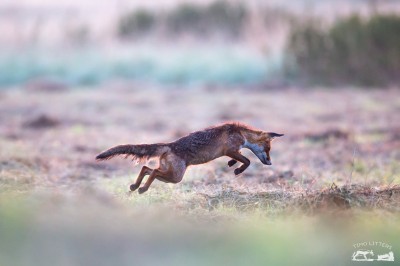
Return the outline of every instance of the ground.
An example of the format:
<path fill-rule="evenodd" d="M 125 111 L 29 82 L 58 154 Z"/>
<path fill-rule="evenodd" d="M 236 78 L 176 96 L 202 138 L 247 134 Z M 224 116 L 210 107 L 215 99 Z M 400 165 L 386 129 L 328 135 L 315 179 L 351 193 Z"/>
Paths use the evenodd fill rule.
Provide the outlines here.
<path fill-rule="evenodd" d="M 355 242 L 378 240 L 391 243 L 395 256 L 399 254 L 400 168 L 400 95 L 399 90 L 364 90 L 351 88 L 331 89 L 294 89 L 268 90 L 260 88 L 160 88 L 142 84 L 131 85 L 114 83 L 97 88 L 83 88 L 51 90 L 32 87 L 1 91 L 0 96 L 0 232 L 0 265 L 99 265 L 131 265 L 134 261 L 139 265 L 203 265 L 207 263 L 240 265 L 244 263 L 280 265 L 291 265 L 293 260 L 314 265 L 350 265 Z M 250 167 L 238 177 L 227 164 L 230 158 L 221 158 L 204 165 L 190 167 L 181 183 L 174 185 L 155 181 L 148 191 L 142 195 L 128 191 L 141 167 L 120 157 L 104 162 L 97 162 L 93 159 L 101 151 L 117 144 L 168 142 L 186 134 L 224 121 L 239 121 L 263 130 L 286 134 L 273 142 L 271 154 L 272 166 L 265 166 L 247 150 L 243 152 L 251 161 Z M 147 163 L 153 167 L 158 163 L 153 160 Z"/>

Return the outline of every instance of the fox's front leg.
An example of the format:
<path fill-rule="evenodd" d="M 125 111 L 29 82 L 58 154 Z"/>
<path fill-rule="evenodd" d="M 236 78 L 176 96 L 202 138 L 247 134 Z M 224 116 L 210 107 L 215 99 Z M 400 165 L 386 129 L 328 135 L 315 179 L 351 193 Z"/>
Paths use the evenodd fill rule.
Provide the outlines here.
<path fill-rule="evenodd" d="M 233 160 L 230 161 L 238 161 L 242 162 L 242 165 L 234 170 L 235 175 L 238 175 L 244 171 L 250 164 L 250 160 L 241 154 L 237 151 L 230 151 L 232 152 L 228 152 L 226 155 L 232 158 Z M 229 162 L 228 161 L 228 166 L 229 164 Z"/>
<path fill-rule="evenodd" d="M 228 161 L 228 166 L 231 167 L 237 163 L 237 160 L 231 159 L 233 160 Z M 241 154 L 240 151 L 239 153 Z"/>
<path fill-rule="evenodd" d="M 233 160 L 228 161 L 228 166 L 231 167 L 238 162 L 236 161 L 238 160 L 231 159 Z"/>

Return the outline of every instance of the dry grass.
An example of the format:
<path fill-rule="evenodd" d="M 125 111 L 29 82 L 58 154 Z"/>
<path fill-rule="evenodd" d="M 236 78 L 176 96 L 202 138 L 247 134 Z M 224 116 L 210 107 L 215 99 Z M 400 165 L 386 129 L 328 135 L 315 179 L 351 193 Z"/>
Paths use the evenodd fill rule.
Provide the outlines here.
<path fill-rule="evenodd" d="M 377 188 L 369 186 L 357 185 L 345 186 L 339 187 L 334 184 L 329 188 L 321 189 L 312 191 L 300 189 L 278 190 L 261 192 L 241 191 L 231 187 L 215 191 L 211 194 L 203 193 L 198 193 L 205 198 L 206 202 L 204 206 L 210 210 L 220 207 L 234 208 L 242 212 L 245 211 L 261 210 L 267 213 L 291 213 L 295 212 L 312 213 L 316 213 L 361 208 L 359 209 L 372 210 L 377 209 L 398 212 L 400 207 L 399 203 L 400 187 L 397 185 Z"/>
<path fill-rule="evenodd" d="M 47 92 L 29 92 L 18 90 L 4 92 L 1 97 L 0 134 L 1 147 L 0 156 L 2 182 L 28 183 L 37 188 L 44 184 L 55 186 L 61 184 L 69 186 L 79 181 L 95 182 L 103 179 L 129 175 L 132 169 L 129 161 L 117 158 L 110 162 L 96 163 L 93 157 L 99 152 L 116 144 L 129 143 L 146 143 L 171 141 L 192 131 L 229 120 L 236 120 L 267 130 L 285 133 L 285 137 L 276 141 L 272 148 L 273 167 L 266 167 L 259 163 L 255 156 L 244 150 L 253 163 L 241 177 L 234 177 L 233 170 L 226 165 L 228 159 L 222 158 L 205 165 L 190 168 L 181 184 L 172 188 L 190 190 L 209 195 L 239 191 L 243 191 L 251 198 L 257 198 L 259 193 L 274 191 L 278 193 L 285 191 L 292 194 L 282 197 L 297 200 L 296 193 L 305 194 L 320 192 L 334 183 L 342 189 L 379 188 L 391 187 L 399 182 L 399 152 L 400 142 L 399 133 L 400 125 L 396 118 L 400 105 L 397 91 L 375 91 L 363 92 L 343 89 L 337 92 L 319 90 L 306 92 L 294 90 L 270 91 L 232 89 L 229 93 L 222 89 L 213 89 L 211 98 L 209 89 L 180 90 L 176 89 L 163 90 L 159 88 L 111 85 L 106 89 Z M 157 190 L 164 185 L 156 182 L 150 190 Z M 126 178 L 126 183 L 120 186 L 125 191 L 130 182 Z M 336 108 L 326 108 L 334 103 Z M 136 166 L 133 172 L 138 172 L 140 168 Z M 231 189 L 223 189 L 224 185 Z"/>
<path fill-rule="evenodd" d="M 25 259 L 35 265 L 70 265 L 83 262 L 87 265 L 129 264 L 137 260 L 149 265 L 218 264 L 230 253 L 232 265 L 240 265 L 243 260 L 253 260 L 255 265 L 290 265 L 286 251 L 290 250 L 299 263 L 319 265 L 342 265 L 347 263 L 351 246 L 362 238 L 381 239 L 394 244 L 400 232 L 395 228 L 399 218 L 400 126 L 397 117 L 400 106 L 398 91 L 317 90 L 305 92 L 301 90 L 267 91 L 252 89 L 230 89 L 211 88 L 180 90 L 110 84 L 107 88 L 50 92 L 12 90 L 3 92 L 0 97 L 0 234 L 9 240 L 0 243 L 0 264 L 27 265 Z M 263 166 L 250 152 L 244 151 L 253 163 L 240 177 L 235 177 L 225 158 L 221 158 L 207 164 L 189 168 L 182 182 L 176 185 L 155 182 L 145 194 L 128 193 L 128 188 L 140 169 L 129 161 L 117 158 L 99 164 L 93 160 L 97 153 L 116 144 L 171 141 L 189 132 L 226 121 L 237 120 L 265 130 L 286 134 L 272 145 L 272 167 Z M 150 254 L 169 254 L 165 261 Z M 326 249 L 337 250 L 336 256 L 326 253 Z M 295 251 L 300 244 L 304 252 Z"/>

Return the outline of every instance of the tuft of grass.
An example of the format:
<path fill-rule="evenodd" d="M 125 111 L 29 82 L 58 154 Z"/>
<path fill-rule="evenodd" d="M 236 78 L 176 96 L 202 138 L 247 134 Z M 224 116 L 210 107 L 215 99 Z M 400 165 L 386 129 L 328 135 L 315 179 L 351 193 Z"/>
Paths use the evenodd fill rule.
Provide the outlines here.
<path fill-rule="evenodd" d="M 218 191 L 212 194 L 204 193 L 199 194 L 203 196 L 209 210 L 224 208 L 233 208 L 240 212 L 251 211 L 257 209 L 272 214 L 276 213 L 297 212 L 311 213 L 362 208 L 371 209 L 379 208 L 391 211 L 400 211 L 400 206 L 398 200 L 400 196 L 400 186 L 385 186 L 375 188 L 368 186 L 353 184 L 349 186 L 343 186 L 339 187 L 333 184 L 328 188 L 317 190 L 308 190 L 298 189 L 263 192 L 250 192 L 240 191 L 233 188 Z"/>

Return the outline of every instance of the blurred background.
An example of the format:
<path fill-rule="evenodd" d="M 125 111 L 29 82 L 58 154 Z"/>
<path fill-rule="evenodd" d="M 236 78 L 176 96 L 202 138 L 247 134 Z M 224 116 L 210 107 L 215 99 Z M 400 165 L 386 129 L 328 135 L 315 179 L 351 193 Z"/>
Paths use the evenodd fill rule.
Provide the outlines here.
<path fill-rule="evenodd" d="M 148 1 L 2 0 L 0 4 L 0 265 L 222 265 L 351 265 L 356 243 L 383 242 L 392 248 L 370 245 L 364 249 L 373 250 L 375 258 L 392 250 L 397 264 L 400 256 L 400 52 L 400 0 L 301 0 L 289 1 L 267 0 Z M 99 152 L 117 144 L 170 142 L 191 132 L 228 121 L 239 121 L 263 130 L 286 134 L 272 143 L 272 166 L 263 166 L 249 150 L 242 151 L 252 162 L 246 172 L 236 178 L 227 164 L 229 158 L 220 158 L 207 164 L 189 168 L 182 182 L 175 185 L 155 181 L 145 194 L 129 193 L 129 187 L 142 167 L 120 157 L 100 164 L 93 159 Z M 147 164 L 155 168 L 158 162 L 153 160 Z M 372 261 L 374 266 L 388 262 Z"/>
<path fill-rule="evenodd" d="M 399 62 L 399 2 L 391 0 L 324 1 L 298 0 L 293 2 L 272 1 L 169 1 L 165 0 L 154 3 L 135 1 L 53 1 L 32 0 L 18 1 L 6 0 L 0 3 L 1 23 L 0 86 L 7 87 L 36 81 L 57 83 L 61 86 L 92 86 L 107 82 L 118 80 L 155 83 L 165 85 L 254 85 L 275 86 L 298 83 L 339 85 L 348 84 L 360 86 L 390 86 L 398 82 Z"/>

